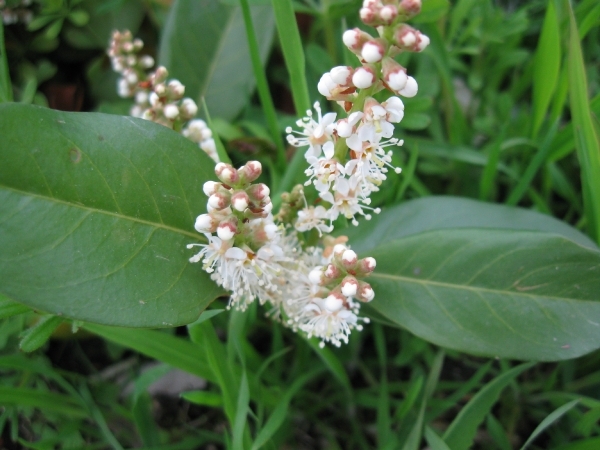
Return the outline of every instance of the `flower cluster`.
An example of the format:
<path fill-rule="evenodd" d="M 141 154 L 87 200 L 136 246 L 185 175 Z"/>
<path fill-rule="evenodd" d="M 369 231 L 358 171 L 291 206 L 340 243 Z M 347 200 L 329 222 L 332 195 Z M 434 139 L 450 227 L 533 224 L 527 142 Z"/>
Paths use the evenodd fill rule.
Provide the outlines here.
<path fill-rule="evenodd" d="M 284 197 L 284 205 L 277 219 L 273 217 L 269 188 L 261 183 L 254 183 L 262 172 L 261 164 L 254 160 L 237 169 L 228 164 L 218 163 L 214 169 L 219 182 L 208 181 L 204 186 L 204 193 L 208 196 L 207 213 L 196 217 L 195 229 L 206 236 L 207 244 L 190 244 L 187 248 L 200 247 L 199 252 L 190 258 L 190 262 L 202 262 L 204 269 L 216 283 L 231 292 L 229 307 L 244 310 L 257 299 L 262 304 L 269 303 L 271 316 L 293 329 L 321 339 L 321 345 L 328 341 L 338 346 L 347 341 L 352 329 L 362 329 L 361 323 L 369 320 L 358 316 L 360 303 L 373 300 L 374 292 L 370 285 L 362 280 L 374 270 L 376 261 L 372 258 L 358 259 L 357 255 L 344 244 L 344 239 L 324 238 L 325 248 L 301 245 L 299 231 L 330 230 L 318 217 L 317 209 L 307 206 L 300 186 Z"/>
<path fill-rule="evenodd" d="M 322 76 L 318 84 L 318 91 L 329 100 L 337 101 L 348 115 L 337 120 L 337 113 L 322 114 L 318 101 L 314 106 L 316 116 L 309 110 L 307 116 L 296 122 L 301 131 L 295 131 L 290 127 L 286 130 L 288 142 L 296 147 L 307 147 L 305 157 L 310 166 L 305 172 L 309 178 L 305 185 L 313 184 L 322 199 L 330 205 L 326 212 L 327 219 L 332 222 L 342 215 L 351 220 L 354 225 L 358 224 L 357 217 L 371 218 L 371 212 L 378 213 L 380 209 L 370 207 L 370 195 L 378 190 L 390 169 L 400 174 L 400 169 L 393 166 L 391 147 L 403 145 L 403 141 L 393 137 L 395 124 L 400 122 L 404 115 L 404 104 L 398 96 L 411 97 L 417 94 L 418 84 L 393 57 L 402 52 L 419 52 L 425 49 L 430 40 L 426 36 L 403 22 L 419 12 L 421 5 L 420 0 L 364 0 L 360 15 L 361 19 L 365 24 L 377 27 L 379 37 L 374 37 L 358 28 L 346 31 L 343 35 L 343 42 L 359 59 L 361 66 L 357 68 L 346 66 L 335 67 Z M 394 94 L 380 103 L 373 96 L 384 89 Z"/>
<path fill-rule="evenodd" d="M 0 0 L 0 13 L 2 16 L 2 20 L 5 25 L 12 25 L 20 22 L 25 24 L 29 24 L 33 18 L 33 11 L 31 10 L 32 0 L 21 0 L 10 2 L 8 7 L 5 0 Z"/>
<path fill-rule="evenodd" d="M 107 53 L 111 59 L 113 69 L 121 75 L 118 82 L 118 92 L 121 97 L 128 98 L 133 97 L 135 102 L 130 111 L 132 116 L 150 120 L 181 132 L 186 137 L 199 145 L 213 160 L 218 161 L 215 143 L 211 131 L 202 120 L 192 120 L 198 112 L 198 108 L 195 102 L 189 98 L 184 98 L 185 86 L 177 80 L 168 80 L 168 70 L 161 65 L 152 73 L 146 72 L 154 66 L 154 59 L 148 55 L 139 55 L 144 45 L 142 40 L 133 37 L 129 30 L 123 32 L 114 31 Z"/>

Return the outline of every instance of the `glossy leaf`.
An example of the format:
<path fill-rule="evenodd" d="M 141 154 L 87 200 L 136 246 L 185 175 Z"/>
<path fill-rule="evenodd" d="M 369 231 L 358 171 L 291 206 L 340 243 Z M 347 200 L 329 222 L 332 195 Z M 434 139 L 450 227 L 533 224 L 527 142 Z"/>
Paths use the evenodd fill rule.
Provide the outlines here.
<path fill-rule="evenodd" d="M 474 354 L 528 360 L 559 360 L 577 357 L 600 347 L 600 251 L 583 247 L 559 235 L 545 233 L 509 230 L 466 228 L 429 231 L 390 241 L 369 252 L 377 261 L 377 269 L 369 279 L 377 296 L 369 306 L 378 313 L 422 338 L 438 345 Z"/>
<path fill-rule="evenodd" d="M 162 34 L 159 52 L 159 63 L 168 68 L 171 77 L 178 79 L 186 86 L 186 96 L 190 96 L 200 104 L 201 97 L 205 97 L 208 109 L 213 117 L 219 117 L 228 120 L 233 119 L 243 108 L 254 89 L 255 83 L 241 8 L 237 6 L 226 5 L 216 0 L 176 0 L 172 7 Z M 256 32 L 261 58 L 264 63 L 270 49 L 275 27 L 273 12 L 270 5 L 251 5 L 251 13 Z"/>
<path fill-rule="evenodd" d="M 339 233 L 349 236 L 353 251 L 364 252 L 392 240 L 430 230 L 453 228 L 486 228 L 543 231 L 561 235 L 585 247 L 598 249 L 595 243 L 576 229 L 550 216 L 526 209 L 487 203 L 465 198 L 446 196 L 433 196 L 410 201 L 393 207 L 385 208 L 381 214 L 373 216 L 372 220 L 362 222 L 359 227 L 351 227 L 344 229 Z"/>
<path fill-rule="evenodd" d="M 210 177 L 214 163 L 196 145 L 165 127 L 137 119 L 99 114 L 66 113 L 25 105 L 5 104 L 0 106 L 0 236 L 2 255 L 0 262 L 0 292 L 12 299 L 36 309 L 68 318 L 114 325 L 146 327 L 174 326 L 195 321 L 208 304 L 222 292 L 198 266 L 187 262 L 193 251 L 185 248 L 187 244 L 200 241 L 202 237 L 193 231 L 194 218 L 205 210 L 206 199 L 201 186 Z"/>

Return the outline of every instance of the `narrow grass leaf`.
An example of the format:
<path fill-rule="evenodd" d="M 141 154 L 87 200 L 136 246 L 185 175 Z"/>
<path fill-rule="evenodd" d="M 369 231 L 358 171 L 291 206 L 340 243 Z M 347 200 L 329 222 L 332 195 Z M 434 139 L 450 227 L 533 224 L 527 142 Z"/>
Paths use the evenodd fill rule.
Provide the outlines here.
<path fill-rule="evenodd" d="M 322 369 L 316 369 L 297 378 L 283 395 L 275 408 L 267 420 L 264 427 L 260 430 L 252 446 L 251 450 L 257 450 L 263 447 L 272 437 L 284 422 L 287 415 L 289 404 L 296 393 L 301 389 L 304 384 L 317 375 L 322 372 Z"/>
<path fill-rule="evenodd" d="M 213 133 L 213 139 L 214 139 L 218 157 L 220 162 L 231 164 L 231 160 L 218 134 L 219 133 Z M 201 99 L 204 113 L 207 120 L 208 125 L 211 130 L 214 130 L 214 124 L 210 115 L 206 101 L 203 96 Z"/>
<path fill-rule="evenodd" d="M 87 418 L 89 413 L 82 408 L 70 396 L 42 390 L 38 388 L 30 388 L 7 386 L 0 386 L 0 405 L 7 406 L 32 407 L 37 408 L 46 413 L 55 413 L 74 418 Z"/>
<path fill-rule="evenodd" d="M 500 423 L 494 416 L 491 412 L 487 417 L 486 422 L 486 426 L 487 430 L 494 442 L 500 450 L 513 450 L 513 447 L 505 431 Z"/>
<path fill-rule="evenodd" d="M 463 408 L 448 428 L 443 436 L 444 440 L 452 450 L 466 450 L 471 446 L 479 425 L 489 413 L 494 404 L 496 403 L 502 391 L 509 383 L 526 370 L 532 367 L 536 363 L 527 363 L 515 367 L 508 371 L 500 375 L 489 383 L 476 394 Z"/>
<path fill-rule="evenodd" d="M 445 354 L 443 350 L 439 350 L 431 366 L 430 371 L 425 386 L 422 399 L 417 418 L 402 449 L 403 450 L 416 450 L 419 448 L 423 432 L 423 425 L 426 407 L 429 400 L 433 394 L 438 383 L 443 365 Z"/>
<path fill-rule="evenodd" d="M 201 390 L 191 391 L 182 393 L 180 397 L 189 402 L 203 406 L 214 407 L 221 407 L 223 404 L 223 400 L 222 396 L 218 393 L 214 392 Z"/>
<path fill-rule="evenodd" d="M 405 418 L 409 411 L 411 411 L 416 402 L 424 384 L 424 380 L 425 380 L 423 376 L 420 376 L 414 380 L 407 391 L 404 399 L 398 408 L 395 414 L 394 419 L 399 422 Z"/>
<path fill-rule="evenodd" d="M 93 398 L 86 384 L 81 384 L 79 391 L 82 400 L 86 406 L 88 413 L 96 423 L 105 439 L 114 450 L 123 450 L 123 448 L 110 429 L 102 413 Z"/>
<path fill-rule="evenodd" d="M 409 160 L 406 166 L 402 171 L 402 181 L 400 186 L 396 194 L 395 199 L 396 201 L 400 201 L 404 196 L 406 190 L 411 183 L 414 178 L 415 171 L 419 155 L 419 151 L 418 144 L 413 144 L 410 148 Z"/>
<path fill-rule="evenodd" d="M 579 399 L 575 399 L 568 403 L 561 406 L 551 413 L 538 425 L 524 444 L 521 448 L 521 450 L 525 450 L 538 436 L 554 423 L 557 421 L 565 414 L 573 408 L 579 403 Z"/>
<path fill-rule="evenodd" d="M 4 34 L 4 25 L 3 21 L 0 25 L 0 103 L 9 102 L 13 101 L 12 89 L 10 77 L 6 52 Z"/>
<path fill-rule="evenodd" d="M 545 16 L 533 63 L 533 103 L 532 136 L 536 136 L 546 114 L 559 77 L 561 54 L 560 32 L 556 9 L 553 1 L 548 1 Z"/>
<path fill-rule="evenodd" d="M 246 427 L 246 419 L 248 414 L 250 395 L 246 372 L 244 369 L 241 376 L 240 386 L 238 392 L 238 396 L 236 406 L 235 418 L 232 425 L 233 439 L 233 450 L 244 450 L 244 431 Z"/>
<path fill-rule="evenodd" d="M 585 68 L 577 26 L 573 12 L 569 4 L 570 29 L 568 61 L 571 112 L 574 129 L 576 147 L 581 168 L 581 180 L 584 202 L 584 210 L 587 221 L 589 234 L 595 241 L 600 243 L 600 182 L 600 139 L 594 127 L 588 100 L 588 86 Z"/>
<path fill-rule="evenodd" d="M 44 316 L 33 327 L 25 331 L 19 345 L 20 349 L 25 352 L 31 352 L 39 348 L 46 343 L 52 334 L 63 321 L 63 319 L 57 316 Z"/>
<path fill-rule="evenodd" d="M 434 431 L 430 427 L 426 426 L 424 435 L 427 442 L 429 446 L 430 450 L 451 450 L 441 437 Z"/>
<path fill-rule="evenodd" d="M 179 338 L 160 331 L 140 329 L 132 329 L 91 324 L 85 324 L 85 329 L 106 339 L 137 351 L 145 355 L 203 378 L 214 382 L 216 378 L 209 366 L 201 347 L 192 343 L 185 339 Z"/>
<path fill-rule="evenodd" d="M 285 165 L 285 150 L 278 124 L 277 115 L 269 88 L 264 67 L 262 63 L 258 40 L 257 39 L 254 26 L 252 19 L 248 0 L 239 0 L 241 5 L 242 12 L 252 66 L 262 107 L 271 136 L 272 141 L 274 142 L 277 149 L 277 159 L 279 168 L 283 169 Z"/>
<path fill-rule="evenodd" d="M 160 445 L 160 440 L 157 425 L 153 419 L 152 410 L 153 401 L 148 393 L 145 392 L 138 396 L 132 406 L 131 411 L 133 419 L 144 447 L 145 448 Z"/>

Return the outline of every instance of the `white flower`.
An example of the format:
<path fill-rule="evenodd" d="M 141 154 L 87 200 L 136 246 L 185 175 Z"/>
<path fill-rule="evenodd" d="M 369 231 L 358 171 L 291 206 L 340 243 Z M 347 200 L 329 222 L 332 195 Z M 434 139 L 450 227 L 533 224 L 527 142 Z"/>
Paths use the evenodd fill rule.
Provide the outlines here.
<path fill-rule="evenodd" d="M 295 229 L 301 232 L 308 231 L 312 229 L 316 229 L 321 237 L 323 232 L 329 233 L 333 230 L 332 226 L 326 224 L 325 221 L 328 217 L 327 209 L 320 205 L 315 207 L 307 207 L 299 211 L 297 215 L 297 220 L 294 225 Z"/>
<path fill-rule="evenodd" d="M 342 343 L 347 343 L 352 329 L 362 327 L 357 325 L 357 316 L 351 311 L 343 307 L 343 303 L 337 299 L 330 299 L 331 296 L 326 299 L 315 298 L 312 303 L 306 306 L 303 319 L 309 319 L 298 327 L 303 331 L 306 332 L 309 338 L 314 336 L 322 340 L 319 346 L 324 347 L 325 342 L 330 342 L 339 347 Z"/>
<path fill-rule="evenodd" d="M 321 153 L 321 149 L 324 144 L 332 141 L 332 137 L 335 127 L 334 121 L 336 117 L 336 113 L 328 113 L 323 116 L 318 101 L 313 105 L 317 113 L 317 121 L 313 117 L 312 111 L 307 110 L 307 116 L 295 123 L 304 130 L 295 132 L 291 127 L 286 128 L 288 142 L 297 147 L 309 146 L 309 150 L 307 151 L 307 155 L 319 156 Z M 297 136 L 292 135 L 294 132 Z"/>
<path fill-rule="evenodd" d="M 338 178 L 333 188 L 334 193 L 327 191 L 319 194 L 322 199 L 332 204 L 329 210 L 329 217 L 331 221 L 336 220 L 340 214 L 344 215 L 347 219 L 351 219 L 352 224 L 356 226 L 358 223 L 355 216 L 360 215 L 364 216 L 368 221 L 372 216 L 363 210 L 373 210 L 377 215 L 381 210 L 378 208 L 372 208 L 365 205 L 370 203 L 370 199 L 362 199 L 365 204 L 361 204 L 359 180 L 357 177 L 351 177 L 349 178 Z"/>
<path fill-rule="evenodd" d="M 323 147 L 324 157 L 319 157 L 311 155 L 306 157 L 307 161 L 311 166 L 305 170 L 305 174 L 310 178 L 305 183 L 306 186 L 313 183 L 316 189 L 320 192 L 328 190 L 333 182 L 339 177 L 343 175 L 343 167 L 334 157 L 334 146 L 333 142 L 327 142 Z"/>
<path fill-rule="evenodd" d="M 358 128 L 358 136 L 363 141 L 375 141 L 378 135 L 389 139 L 393 134 L 394 126 L 392 123 L 397 123 L 401 121 L 404 115 L 404 106 L 402 102 L 399 98 L 395 96 L 380 104 L 373 99 L 369 99 L 365 104 L 365 109 L 362 123 Z"/>

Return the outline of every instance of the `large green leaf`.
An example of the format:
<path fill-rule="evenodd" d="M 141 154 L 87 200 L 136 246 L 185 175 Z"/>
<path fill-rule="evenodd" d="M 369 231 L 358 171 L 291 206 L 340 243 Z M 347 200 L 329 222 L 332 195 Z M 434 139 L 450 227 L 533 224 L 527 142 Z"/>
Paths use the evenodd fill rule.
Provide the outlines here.
<path fill-rule="evenodd" d="M 594 249 L 598 248 L 594 242 L 574 228 L 550 216 L 526 209 L 482 202 L 465 198 L 447 196 L 441 197 L 428 197 L 410 201 L 394 207 L 385 208 L 381 214 L 373 216 L 372 221 L 365 221 L 358 227 L 350 227 L 339 232 L 348 236 L 353 249 L 358 252 L 365 252 L 388 241 L 430 230 L 450 228 L 489 228 L 543 231 L 562 235 L 580 245 Z"/>
<path fill-rule="evenodd" d="M 205 211 L 206 198 L 202 191 L 202 184 L 210 178 L 214 164 L 196 145 L 165 127 L 139 119 L 92 113 L 65 113 L 32 106 L 4 103 L 0 108 L 0 233 L 0 293 L 37 309 L 70 318 L 113 325 L 152 327 L 180 325 L 194 321 L 208 304 L 222 292 L 198 266 L 187 262 L 193 251 L 186 249 L 186 244 L 200 241 L 193 229 L 194 216 Z"/>
<path fill-rule="evenodd" d="M 376 293 L 376 298 L 369 306 L 392 322 L 435 344 L 474 354 L 528 360 L 558 360 L 576 357 L 600 347 L 600 251 L 583 247 L 559 235 L 526 230 L 467 229 L 443 229 L 416 234 L 389 242 L 368 253 L 377 259 L 377 269 L 369 279 Z"/>
<path fill-rule="evenodd" d="M 168 68 L 170 75 L 183 83 L 186 87 L 186 95 L 190 96 L 200 103 L 200 98 L 204 96 L 211 115 L 229 120 L 235 117 L 245 105 L 255 86 L 255 82 L 241 8 L 215 0 L 176 0 L 171 8 L 169 16 L 161 37 L 159 63 Z M 274 16 L 270 5 L 253 4 L 250 9 L 256 32 L 261 58 L 264 63 L 270 49 L 275 28 Z"/>

